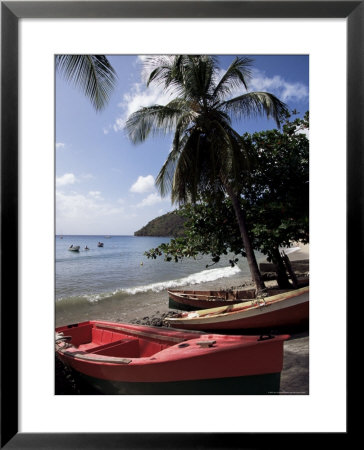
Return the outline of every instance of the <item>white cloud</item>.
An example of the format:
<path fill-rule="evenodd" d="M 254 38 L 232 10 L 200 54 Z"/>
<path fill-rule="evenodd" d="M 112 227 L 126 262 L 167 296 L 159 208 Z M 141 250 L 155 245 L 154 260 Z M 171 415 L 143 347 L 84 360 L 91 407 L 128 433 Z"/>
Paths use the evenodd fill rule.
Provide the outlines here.
<path fill-rule="evenodd" d="M 122 109 L 122 113 L 115 121 L 112 128 L 116 131 L 123 130 L 127 119 L 130 115 L 142 107 L 146 107 L 157 104 L 160 105 L 165 105 L 170 102 L 173 97 L 172 92 L 166 93 L 163 87 L 153 84 L 148 87 L 146 85 L 146 74 L 142 69 L 141 76 L 142 81 L 134 83 L 129 92 L 123 95 L 122 101 L 117 105 Z M 146 57 L 140 54 L 136 62 L 143 62 Z"/>
<path fill-rule="evenodd" d="M 150 195 L 138 205 L 128 205 L 126 200 L 119 198 L 114 201 L 102 200 L 94 195 L 90 195 L 90 192 L 99 192 L 97 191 L 91 191 L 86 194 L 81 194 L 75 191 L 69 192 L 58 189 L 56 191 L 56 229 L 60 232 L 67 234 L 127 234 L 131 235 L 147 223 L 153 218 L 159 215 L 158 210 L 162 205 L 167 210 L 171 210 L 171 206 L 160 202 L 169 201 L 169 199 L 162 199 L 155 193 Z M 152 207 L 157 204 L 155 211 Z"/>
<path fill-rule="evenodd" d="M 65 143 L 59 142 L 56 143 L 56 148 L 57 150 L 63 148 L 65 148 Z"/>
<path fill-rule="evenodd" d="M 309 93 L 308 86 L 300 82 L 292 82 L 288 81 L 279 75 L 277 75 L 270 77 L 266 76 L 265 72 L 258 69 L 252 69 L 252 77 L 248 84 L 248 92 L 257 91 L 269 92 L 277 96 L 281 101 L 285 102 L 301 100 L 305 100 L 308 99 Z M 232 98 L 236 96 L 244 94 L 244 88 L 239 87 L 234 89 L 231 93 L 229 97 Z M 217 79 L 220 80 L 226 71 L 220 69 Z"/>
<path fill-rule="evenodd" d="M 116 206 L 109 202 L 104 202 L 102 198 L 98 195 L 98 191 L 90 191 L 87 196 L 76 192 L 68 193 L 67 194 L 57 189 L 56 194 L 56 199 L 57 219 L 60 220 L 65 219 L 69 220 L 72 219 L 75 223 L 77 222 L 82 223 L 91 218 L 93 219 L 100 218 L 107 216 L 118 215 L 124 213 L 124 208 L 120 206 Z"/>
<path fill-rule="evenodd" d="M 153 176 L 151 175 L 147 175 L 146 177 L 140 176 L 138 178 L 136 182 L 131 186 L 130 191 L 130 192 L 139 193 L 143 193 L 152 191 L 154 189 L 154 185 L 155 181 Z"/>
<path fill-rule="evenodd" d="M 249 84 L 250 91 L 266 91 L 275 94 L 278 98 L 284 102 L 307 99 L 309 95 L 308 86 L 300 82 L 290 82 L 278 75 L 271 77 L 267 77 L 263 71 L 255 69 L 253 72 L 253 76 Z"/>
<path fill-rule="evenodd" d="M 138 204 L 137 203 L 137 207 L 140 207 L 151 206 L 162 202 L 164 200 L 156 193 L 151 193 Z"/>
<path fill-rule="evenodd" d="M 62 176 L 58 177 L 56 177 L 56 185 L 57 187 L 64 186 L 72 184 L 74 184 L 77 180 L 74 174 L 70 173 L 67 173 Z"/>
<path fill-rule="evenodd" d="M 103 200 L 103 198 L 101 196 L 101 192 L 99 191 L 89 191 L 88 195 L 91 197 L 95 198 L 93 199 Z"/>
<path fill-rule="evenodd" d="M 65 173 L 64 175 L 57 177 L 56 178 L 56 185 L 57 187 L 61 187 L 69 185 L 73 185 L 81 182 L 90 180 L 95 178 L 94 175 L 90 174 L 82 174 L 77 176 L 77 177 L 72 173 Z"/>

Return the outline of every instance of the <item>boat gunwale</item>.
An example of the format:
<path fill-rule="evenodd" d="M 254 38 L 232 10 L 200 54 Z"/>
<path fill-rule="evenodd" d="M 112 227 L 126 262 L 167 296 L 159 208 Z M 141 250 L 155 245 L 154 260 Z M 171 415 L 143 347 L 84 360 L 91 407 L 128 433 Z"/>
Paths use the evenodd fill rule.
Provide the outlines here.
<path fill-rule="evenodd" d="M 226 291 L 213 291 L 211 290 L 207 291 L 183 290 L 179 290 L 167 289 L 167 292 L 172 298 L 175 297 L 182 300 L 200 301 L 207 302 L 222 301 L 228 303 L 240 303 L 251 300 L 251 298 L 236 298 L 226 298 L 229 294 L 233 295 L 237 295 L 242 292 L 250 293 L 256 289 L 242 290 L 235 290 L 230 292 Z"/>
<path fill-rule="evenodd" d="M 130 364 L 134 367 L 137 366 L 171 363 L 185 359 L 191 359 L 204 357 L 210 355 L 213 350 L 215 354 L 230 351 L 236 351 L 243 348 L 261 346 L 263 341 L 267 344 L 275 342 L 285 341 L 291 337 L 287 334 L 270 335 L 268 340 L 259 335 L 246 336 L 236 335 L 226 335 L 213 333 L 209 333 L 209 336 L 217 339 L 220 346 L 203 347 L 198 344 L 199 337 L 189 339 L 188 341 L 194 341 L 195 346 L 192 347 L 193 352 L 184 352 L 182 348 L 178 355 L 171 358 L 169 354 L 167 359 L 156 356 L 162 354 L 164 356 L 172 351 L 176 348 L 177 344 L 173 344 L 169 347 L 161 350 L 153 355 L 140 357 L 117 357 L 109 355 L 96 354 L 91 352 L 89 353 L 81 351 L 70 351 L 69 347 L 60 347 L 56 350 L 64 357 L 87 362 L 105 365 L 121 365 L 126 366 Z M 219 341 L 219 337 L 224 338 Z M 227 343 L 230 345 L 221 345 Z"/>

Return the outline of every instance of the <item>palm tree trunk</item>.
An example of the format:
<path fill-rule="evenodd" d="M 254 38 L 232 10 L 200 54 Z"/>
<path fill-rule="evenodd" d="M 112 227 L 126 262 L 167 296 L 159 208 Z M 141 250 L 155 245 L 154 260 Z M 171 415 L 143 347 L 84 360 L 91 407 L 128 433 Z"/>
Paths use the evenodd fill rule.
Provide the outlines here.
<path fill-rule="evenodd" d="M 272 251 L 271 255 L 272 262 L 276 264 L 277 266 L 277 280 L 278 286 L 282 289 L 290 288 L 292 287 L 289 281 L 284 263 L 279 251 L 278 247 Z"/>
<path fill-rule="evenodd" d="M 257 291 L 260 292 L 266 288 L 263 279 L 259 270 L 258 266 L 252 245 L 249 237 L 244 213 L 241 208 L 238 196 L 234 193 L 232 189 L 227 186 L 225 186 L 227 192 L 231 200 L 238 223 L 241 236 L 246 254 L 249 267 L 251 273 L 252 279 L 256 286 Z"/>

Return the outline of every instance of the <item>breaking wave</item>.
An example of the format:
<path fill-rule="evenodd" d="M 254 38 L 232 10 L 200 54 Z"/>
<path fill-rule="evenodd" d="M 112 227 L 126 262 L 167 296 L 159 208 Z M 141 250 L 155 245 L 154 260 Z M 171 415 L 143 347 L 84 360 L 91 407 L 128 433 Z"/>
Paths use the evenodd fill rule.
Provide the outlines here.
<path fill-rule="evenodd" d="M 232 276 L 241 271 L 237 266 L 233 267 L 229 267 L 206 270 L 178 279 L 167 281 L 154 283 L 142 286 L 124 289 L 120 290 L 132 295 L 139 293 L 151 291 L 155 292 L 159 292 L 163 290 L 178 287 L 189 285 L 199 284 L 200 283 L 214 281 L 218 279 Z"/>
<path fill-rule="evenodd" d="M 59 309 L 75 306 L 82 304 L 88 304 L 102 301 L 108 299 L 133 295 L 151 292 L 157 293 L 167 289 L 198 284 L 217 280 L 223 278 L 228 278 L 240 272 L 239 266 L 230 267 L 210 269 L 199 272 L 177 279 L 159 282 L 128 288 L 123 288 L 115 290 L 112 292 L 107 292 L 95 294 L 86 294 L 78 296 L 60 298 L 56 300 L 56 308 Z"/>

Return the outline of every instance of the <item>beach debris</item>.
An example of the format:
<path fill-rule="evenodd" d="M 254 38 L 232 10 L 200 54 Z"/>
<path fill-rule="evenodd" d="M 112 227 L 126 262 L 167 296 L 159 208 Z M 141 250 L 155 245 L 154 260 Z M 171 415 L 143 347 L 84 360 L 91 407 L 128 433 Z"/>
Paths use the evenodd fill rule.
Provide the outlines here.
<path fill-rule="evenodd" d="M 171 317 L 177 317 L 178 313 L 173 311 L 160 314 L 158 310 L 157 313 L 152 315 L 153 316 L 146 316 L 141 319 L 138 318 L 130 320 L 129 323 L 134 324 L 148 325 L 155 326 L 165 326 L 169 327 L 170 325 L 166 322 L 165 321 L 166 318 Z"/>

